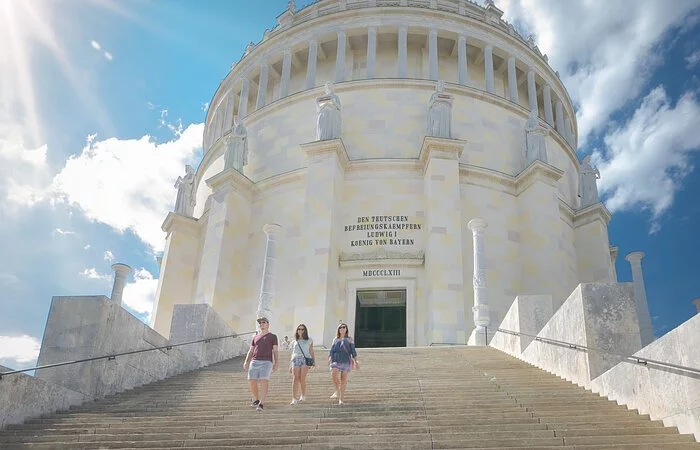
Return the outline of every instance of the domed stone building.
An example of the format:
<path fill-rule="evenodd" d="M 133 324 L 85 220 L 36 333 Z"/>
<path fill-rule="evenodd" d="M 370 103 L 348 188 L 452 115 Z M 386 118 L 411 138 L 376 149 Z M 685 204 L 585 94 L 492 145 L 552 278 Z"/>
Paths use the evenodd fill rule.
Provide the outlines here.
<path fill-rule="evenodd" d="M 615 282 L 615 249 L 609 246 L 607 226 L 611 216 L 598 199 L 596 187 L 597 169 L 577 159 L 575 110 L 564 86 L 532 39 L 520 36 L 490 0 L 482 6 L 467 0 L 321 0 L 297 11 L 292 1 L 259 43 L 250 45 L 218 87 L 209 107 L 204 135 L 204 157 L 198 168 L 179 180 L 178 204 L 162 226 L 167 235 L 154 314 L 154 328 L 167 337 L 174 303 L 208 303 L 240 332 L 252 330 L 258 314 L 270 316 L 275 333 L 291 336 L 297 323 L 306 323 L 317 343 L 330 344 L 339 321 L 347 322 L 359 346 L 410 346 L 473 342 L 498 325 L 517 295 L 551 295 L 556 310 L 580 282 Z"/>

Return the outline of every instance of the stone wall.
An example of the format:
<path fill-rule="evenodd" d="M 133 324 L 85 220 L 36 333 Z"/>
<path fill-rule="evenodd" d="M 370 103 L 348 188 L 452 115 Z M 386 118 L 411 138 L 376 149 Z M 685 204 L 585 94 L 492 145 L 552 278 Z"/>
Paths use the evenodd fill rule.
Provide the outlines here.
<path fill-rule="evenodd" d="M 656 420 L 663 420 L 666 426 L 676 426 L 681 433 L 693 433 L 700 441 L 700 351 L 696 344 L 700 331 L 700 315 L 697 315 L 647 346 L 642 348 L 631 284 L 597 283 L 580 285 L 556 312 L 547 321 L 542 320 L 547 308 L 542 302 L 518 297 L 500 325 L 501 329 L 529 334 L 563 343 L 543 342 L 498 331 L 491 342 L 491 346 L 618 402 Z M 567 343 L 604 351 L 589 351 L 579 348 L 571 348 Z M 648 361 L 641 365 L 637 360 Z"/>

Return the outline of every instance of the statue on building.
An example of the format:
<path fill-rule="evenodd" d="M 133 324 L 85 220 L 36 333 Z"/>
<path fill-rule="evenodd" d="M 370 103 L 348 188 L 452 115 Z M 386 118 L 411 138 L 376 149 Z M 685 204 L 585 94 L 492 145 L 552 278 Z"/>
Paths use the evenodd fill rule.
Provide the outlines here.
<path fill-rule="evenodd" d="M 174 187 L 178 189 L 175 205 L 174 212 L 186 216 L 191 217 L 193 213 L 195 204 L 195 172 L 191 165 L 186 165 L 185 171 L 186 173 L 184 177 L 179 176 L 176 181 Z"/>
<path fill-rule="evenodd" d="M 326 82 L 324 95 L 316 99 L 318 116 L 317 121 L 317 140 L 321 141 L 326 140 L 336 139 L 340 138 L 341 132 L 341 103 L 338 95 L 334 93 L 332 82 Z"/>
<path fill-rule="evenodd" d="M 592 167 L 590 163 L 590 155 L 587 155 L 582 162 L 579 171 L 579 178 L 578 197 L 581 199 L 579 207 L 584 208 L 599 202 L 599 198 L 597 186 L 597 179 L 600 179 L 600 172 L 596 167 Z"/>
<path fill-rule="evenodd" d="M 454 96 L 444 93 L 444 81 L 440 80 L 437 84 L 435 92 L 431 95 L 428 106 L 428 117 L 427 134 L 430 136 L 444 138 L 451 138 L 451 110 Z"/>
<path fill-rule="evenodd" d="M 525 126 L 525 167 L 527 167 L 535 161 L 539 160 L 545 163 L 549 162 L 547 159 L 546 138 L 549 132 L 545 127 L 541 126 L 536 111 L 531 109 L 529 118 Z"/>
<path fill-rule="evenodd" d="M 294 13 L 296 12 L 296 6 L 294 0 L 290 0 L 289 2 L 288 0 L 288 10 L 289 12 Z"/>
<path fill-rule="evenodd" d="M 244 166 L 248 163 L 247 131 L 242 121 L 238 119 L 238 116 L 234 116 L 234 126 L 230 132 L 224 137 L 225 152 L 224 157 L 224 170 L 233 168 L 241 174 Z"/>

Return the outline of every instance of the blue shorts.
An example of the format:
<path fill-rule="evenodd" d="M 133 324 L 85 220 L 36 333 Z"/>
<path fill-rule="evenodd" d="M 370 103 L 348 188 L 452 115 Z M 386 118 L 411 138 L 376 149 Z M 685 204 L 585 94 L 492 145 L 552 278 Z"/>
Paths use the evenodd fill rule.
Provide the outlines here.
<path fill-rule="evenodd" d="M 249 367 L 248 372 L 248 380 L 269 380 L 271 375 L 273 365 L 272 361 L 260 360 L 252 360 Z"/>
<path fill-rule="evenodd" d="M 350 372 L 352 369 L 352 363 L 350 362 L 346 363 L 342 362 L 332 362 L 330 366 L 331 371 L 334 369 L 340 370 L 338 371 L 343 372 Z"/>
<path fill-rule="evenodd" d="M 292 358 L 290 363 L 290 367 L 294 368 L 295 367 L 307 367 L 305 357 L 300 355 L 297 355 Z"/>

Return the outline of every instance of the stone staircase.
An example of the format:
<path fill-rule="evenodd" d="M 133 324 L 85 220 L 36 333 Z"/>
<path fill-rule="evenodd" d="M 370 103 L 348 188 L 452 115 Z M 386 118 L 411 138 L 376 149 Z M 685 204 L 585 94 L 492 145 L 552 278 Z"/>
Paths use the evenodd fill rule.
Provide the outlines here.
<path fill-rule="evenodd" d="M 274 374 L 264 412 L 257 412 L 250 406 L 250 396 L 241 357 L 145 386 L 67 411 L 13 426 L 0 433 L 0 449 L 27 448 L 56 449 L 162 448 L 379 449 L 397 448 L 426 449 L 434 448 L 623 449 L 700 449 L 692 435 L 680 435 L 677 430 L 569 383 L 491 348 L 467 347 L 358 349 L 362 370 L 350 375 L 345 406 L 328 398 L 334 391 L 326 365 L 309 371 L 307 402 L 291 407 L 291 379 L 285 367 L 290 352 L 281 352 L 282 369 Z M 317 359 L 323 364 L 326 356 L 324 349 L 317 349 Z"/>

